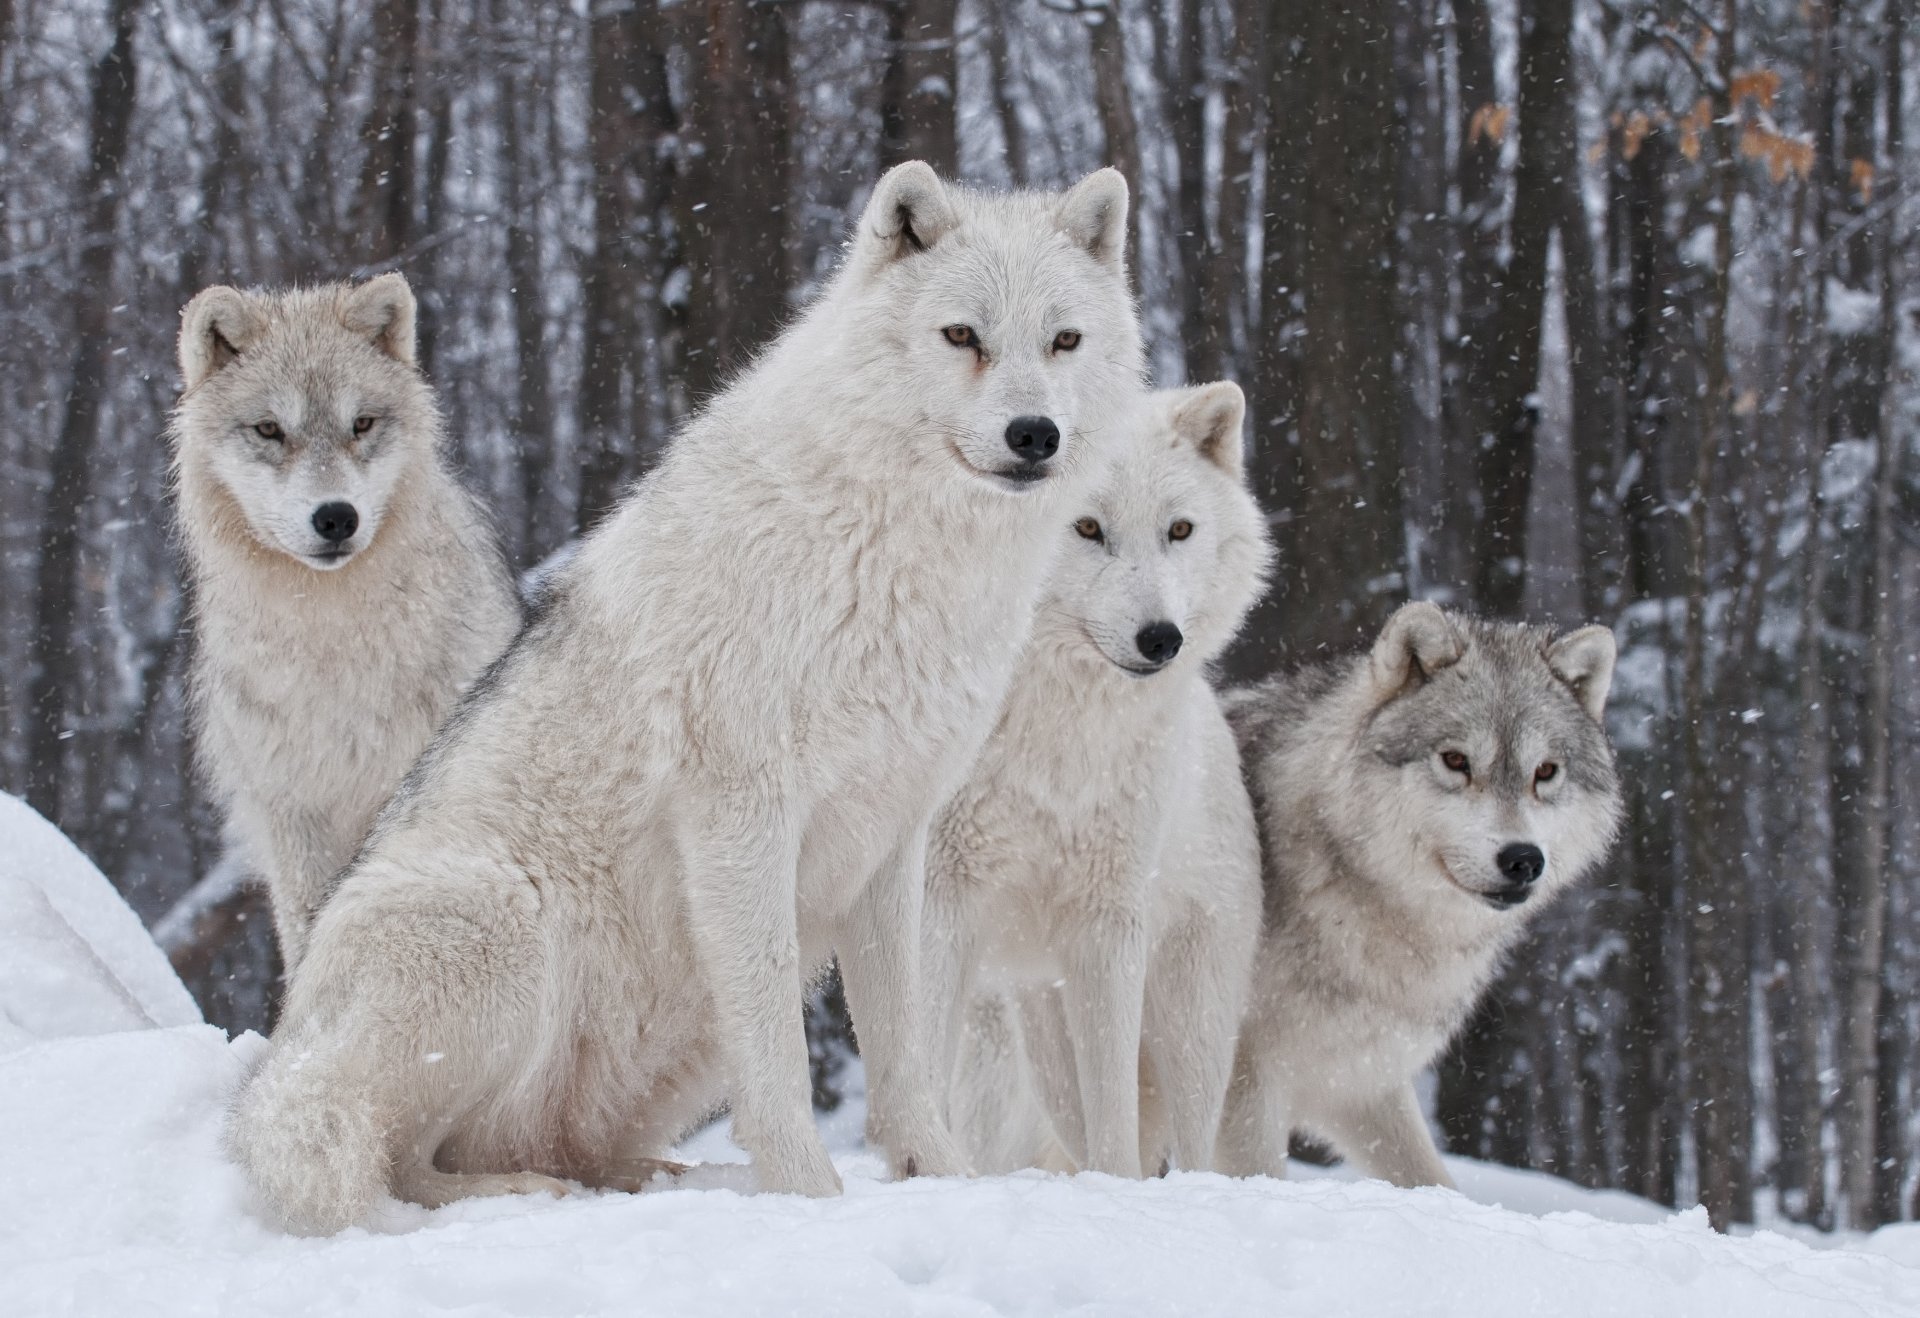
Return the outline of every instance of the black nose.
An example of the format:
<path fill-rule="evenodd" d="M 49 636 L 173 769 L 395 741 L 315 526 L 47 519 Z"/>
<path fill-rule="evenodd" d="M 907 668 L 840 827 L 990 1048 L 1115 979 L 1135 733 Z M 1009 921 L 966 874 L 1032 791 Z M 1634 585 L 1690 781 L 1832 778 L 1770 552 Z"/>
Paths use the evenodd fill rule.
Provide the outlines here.
<path fill-rule="evenodd" d="M 1136 634 L 1136 645 L 1141 655 L 1150 662 L 1157 665 L 1164 664 L 1172 660 L 1180 650 L 1183 639 L 1182 633 L 1175 624 L 1165 621 L 1150 623 Z"/>
<path fill-rule="evenodd" d="M 312 515 L 312 524 L 315 530 L 324 540 L 337 545 L 351 538 L 358 526 L 358 513 L 350 503 L 335 501 L 320 505 Z"/>
<path fill-rule="evenodd" d="M 1510 883 L 1523 886 L 1532 884 L 1541 876 L 1546 864 L 1546 858 L 1540 848 L 1531 844 L 1517 843 L 1502 847 L 1496 858 L 1496 864 L 1501 873 Z"/>
<path fill-rule="evenodd" d="M 1051 458 L 1058 450 L 1060 436 L 1058 427 L 1050 418 L 1042 416 L 1024 416 L 1015 418 L 1006 426 L 1005 439 L 1010 449 L 1028 463 L 1037 465 Z"/>

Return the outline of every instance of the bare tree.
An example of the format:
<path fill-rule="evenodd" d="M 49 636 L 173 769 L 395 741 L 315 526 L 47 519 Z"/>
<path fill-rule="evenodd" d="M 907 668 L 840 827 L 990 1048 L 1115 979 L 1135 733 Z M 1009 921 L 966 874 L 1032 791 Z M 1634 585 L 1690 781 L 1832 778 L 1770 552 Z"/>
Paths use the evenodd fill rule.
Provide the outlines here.
<path fill-rule="evenodd" d="M 93 66 L 82 244 L 76 271 L 78 287 L 87 290 L 74 309 L 72 362 L 66 385 L 65 413 L 52 456 L 42 518 L 34 593 L 35 612 L 29 659 L 27 798 L 43 815 L 71 830 L 65 791 L 71 691 L 69 680 L 76 630 L 77 591 L 90 466 L 109 389 L 109 366 L 113 352 L 112 295 L 122 194 L 121 180 L 137 86 L 135 42 L 139 6 L 132 0 L 114 0 L 110 11 L 112 44 Z"/>
<path fill-rule="evenodd" d="M 888 5 L 888 55 L 881 107 L 881 163 L 883 167 L 913 159 L 923 159 L 945 177 L 955 174 L 957 166 L 955 102 L 958 82 L 955 0 L 892 0 Z"/>

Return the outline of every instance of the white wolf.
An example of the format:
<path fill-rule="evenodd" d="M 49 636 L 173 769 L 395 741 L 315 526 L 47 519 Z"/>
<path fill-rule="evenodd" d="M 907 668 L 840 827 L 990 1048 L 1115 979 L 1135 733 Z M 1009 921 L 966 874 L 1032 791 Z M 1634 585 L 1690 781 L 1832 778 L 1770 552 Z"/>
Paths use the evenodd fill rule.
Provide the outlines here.
<path fill-rule="evenodd" d="M 925 955 L 931 1009 L 948 1046 L 941 1075 L 956 1087 L 954 1110 L 982 1114 L 996 1105 L 972 1089 L 1004 1083 L 1005 1068 L 954 1067 L 966 1030 L 995 1023 L 966 1005 L 983 992 L 1014 996 L 1030 1063 L 1062 1144 L 1081 1167 L 1132 1177 L 1163 1165 L 1209 1169 L 1258 934 L 1260 899 L 1257 835 L 1232 736 L 1207 679 L 1206 666 L 1230 642 L 1261 588 L 1271 557 L 1263 516 L 1241 478 L 1242 391 L 1221 383 L 1155 393 L 1142 407 L 1141 432 L 1106 483 L 1061 524 L 1064 545 L 998 727 L 964 787 L 940 815 L 929 860 Z M 1005 1160 L 1006 1119 L 977 1117 L 961 1127 L 982 1166 Z M 1143 1134 L 1142 1085 L 1150 1097 Z"/>
<path fill-rule="evenodd" d="M 1064 194 L 983 195 L 944 185 L 924 163 L 908 162 L 879 181 L 843 265 L 820 299 L 681 434 L 657 470 L 552 578 L 539 614 L 422 759 L 321 915 L 268 1063 L 243 1092 L 230 1125 L 230 1143 L 275 1213 L 296 1229 L 324 1232 L 360 1219 L 387 1189 L 426 1205 L 469 1194 L 560 1188 L 556 1176 L 618 1186 L 650 1174 L 660 1153 L 724 1099 L 765 1189 L 835 1194 L 840 1181 L 813 1125 L 801 994 L 836 951 L 871 1079 L 869 1133 L 901 1175 L 963 1169 L 935 1102 L 918 1009 L 920 910 L 928 823 L 988 735 L 1025 640 L 1064 511 L 1100 474 L 1102 448 L 1141 395 L 1142 348 L 1123 266 L 1127 189 L 1117 172 L 1095 172 Z"/>
<path fill-rule="evenodd" d="M 1414 1095 L 1413 1078 L 1446 1046 L 1528 920 L 1605 855 L 1618 826 L 1620 804 L 1612 754 L 1601 723 L 1616 654 L 1611 631 L 1591 626 L 1557 639 L 1543 628 L 1478 621 L 1415 602 L 1392 616 L 1368 656 L 1277 677 L 1227 698 L 1261 826 L 1267 921 L 1221 1140 L 1221 1169 L 1236 1174 L 1284 1174 L 1289 1133 L 1303 1130 L 1325 1138 L 1368 1173 L 1404 1186 L 1450 1183 Z"/>
<path fill-rule="evenodd" d="M 178 520 L 191 578 L 197 636 L 192 678 L 199 758 L 247 861 L 267 879 L 283 960 L 292 972 L 329 881 L 350 861 L 377 813 L 468 685 L 504 648 L 521 620 L 514 587 L 487 521 L 448 467 L 434 391 L 414 365 L 415 301 L 404 277 L 390 273 L 366 283 L 281 292 L 206 288 L 185 307 L 178 354 L 185 388 L 171 425 Z"/>

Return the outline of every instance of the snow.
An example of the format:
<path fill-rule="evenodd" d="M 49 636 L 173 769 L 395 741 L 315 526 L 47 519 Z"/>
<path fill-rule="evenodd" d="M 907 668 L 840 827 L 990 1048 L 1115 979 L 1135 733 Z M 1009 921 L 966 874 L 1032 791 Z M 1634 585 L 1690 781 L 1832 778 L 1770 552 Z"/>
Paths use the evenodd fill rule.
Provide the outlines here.
<path fill-rule="evenodd" d="M 44 1039 L 198 1023 L 201 1013 L 138 918 L 98 869 L 51 824 L 19 799 L 0 793 L 0 1055 Z"/>
<path fill-rule="evenodd" d="M 1920 1226 L 1896 1227 L 1820 1249 L 1779 1234 L 1715 1235 L 1699 1210 L 1677 1215 L 1622 1193 L 1585 1191 L 1548 1176 L 1452 1161 L 1463 1191 L 1406 1191 L 1306 1167 L 1289 1182 L 1188 1173 L 1142 1182 L 1038 1174 L 892 1183 L 859 1138 L 864 1102 L 857 1065 L 849 1069 L 850 1099 L 821 1123 L 847 1185 L 844 1197 L 819 1200 L 751 1193 L 752 1176 L 720 1123 L 680 1150 L 703 1165 L 640 1196 L 600 1193 L 467 1201 L 436 1211 L 390 1202 L 373 1225 L 321 1241 L 287 1237 L 262 1222 L 219 1139 L 229 1098 L 267 1045 L 251 1033 L 233 1041 L 202 1023 L 136 919 L 88 863 L 25 806 L 0 799 L 0 986 L 16 1038 L 0 1054 L 0 1125 L 8 1157 L 0 1191 L 0 1311 L 9 1317 L 58 1313 L 597 1315 L 601 1313 L 919 1315 L 1346 1313 L 1511 1315 L 1660 1314 L 1871 1318 L 1920 1312 Z"/>
<path fill-rule="evenodd" d="M 1624 1195 L 1593 1195 L 1547 1177 L 1454 1163 L 1468 1196 L 1311 1174 L 1286 1183 L 1184 1173 L 1148 1182 L 1034 1175 L 886 1184 L 879 1158 L 857 1147 L 858 1101 L 827 1118 L 847 1194 L 827 1201 L 749 1193 L 746 1167 L 710 1164 L 648 1194 L 473 1200 L 433 1212 L 394 1203 L 375 1226 L 319 1241 L 283 1237 L 252 1215 L 240 1175 L 219 1152 L 225 1101 L 263 1045 L 200 1025 L 42 1042 L 0 1059 L 0 1122 L 11 1152 L 0 1212 L 0 1293 L 6 1313 L 382 1314 L 453 1310 L 470 1316 L 626 1313 L 877 1315 L 1323 1313 L 1521 1315 L 1670 1314 L 1865 1318 L 1920 1312 L 1920 1234 L 1894 1227 L 1858 1245 L 1819 1250 L 1780 1235 L 1716 1236 L 1699 1211 L 1675 1216 Z M 736 1156 L 718 1128 L 689 1146 L 695 1155 Z"/>

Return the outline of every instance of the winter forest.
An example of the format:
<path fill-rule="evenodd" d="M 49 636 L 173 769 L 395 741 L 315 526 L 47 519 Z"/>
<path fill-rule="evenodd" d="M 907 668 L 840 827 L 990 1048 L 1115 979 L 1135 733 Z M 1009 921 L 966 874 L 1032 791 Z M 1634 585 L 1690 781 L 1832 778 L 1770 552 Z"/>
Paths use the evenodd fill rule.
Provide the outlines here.
<path fill-rule="evenodd" d="M 422 364 L 440 391 L 460 463 L 524 570 L 594 523 L 710 393 L 818 287 L 878 171 L 913 157 L 970 183 L 1058 187 L 1109 162 L 1134 186 L 1133 269 L 1157 381 L 1238 379 L 1249 396 L 1248 459 L 1282 554 L 1275 584 L 1228 664 L 1234 678 L 1363 643 L 1406 598 L 1617 630 L 1623 650 L 1609 720 L 1629 798 L 1629 825 L 1608 866 L 1545 918 L 1437 1076 L 1437 1119 L 1453 1152 L 1709 1211 L 1716 1226 L 1765 1219 L 1861 1229 L 1920 1216 L 1920 786 L 1920 288 L 1907 140 L 1920 131 L 1905 0 L 613 0 L 517 5 L 496 0 L 0 0 L 0 784 L 61 825 L 144 917 L 213 1024 L 265 1028 L 279 976 L 264 898 L 229 858 L 193 766 L 182 692 L 190 639 L 166 485 L 179 308 L 206 283 L 274 285 L 403 270 L 420 296 Z M 842 1007 L 821 997 L 815 1097 L 833 1106 Z"/>

